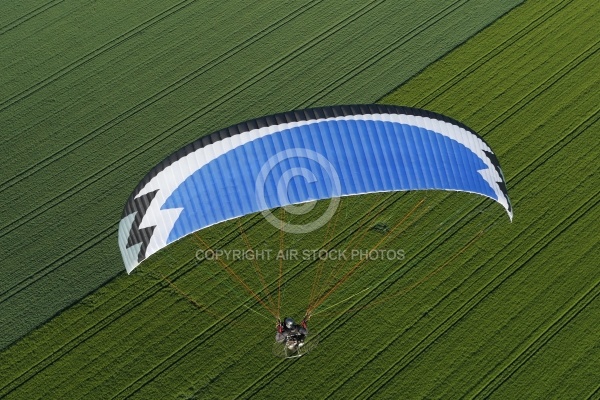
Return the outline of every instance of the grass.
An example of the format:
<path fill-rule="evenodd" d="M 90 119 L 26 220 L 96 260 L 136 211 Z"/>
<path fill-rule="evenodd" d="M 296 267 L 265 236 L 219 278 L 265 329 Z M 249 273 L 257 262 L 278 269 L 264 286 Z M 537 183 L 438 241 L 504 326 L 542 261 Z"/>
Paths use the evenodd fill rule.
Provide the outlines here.
<path fill-rule="evenodd" d="M 591 1 L 526 2 L 383 98 L 381 102 L 422 107 L 454 117 L 481 133 L 501 159 L 516 216 L 512 224 L 496 203 L 466 194 L 422 193 L 380 194 L 344 199 L 334 236 L 326 233 L 326 227 L 308 237 L 286 236 L 287 245 L 308 248 L 321 245 L 328 237 L 332 246 L 343 246 L 361 230 L 361 221 L 368 219 L 366 226 L 383 221 L 393 226 L 425 196 L 424 215 L 416 212 L 409 227 L 386 245 L 406 250 L 405 261 L 366 265 L 322 306 L 326 307 L 359 292 L 352 300 L 311 319 L 311 328 L 320 332 L 321 345 L 309 356 L 289 362 L 271 356 L 272 326 L 244 307 L 263 312 L 215 263 L 198 262 L 193 256 L 199 244 L 192 238 L 177 243 L 148 260 L 135 275 L 117 277 L 2 352 L 0 395 L 8 398 L 55 397 L 219 398 L 226 397 L 276 397 L 282 392 L 348 398 L 376 396 L 386 398 L 460 397 L 479 398 L 598 398 L 599 351 L 595 336 L 599 308 L 600 278 L 595 261 L 600 256 L 595 228 L 600 220 L 598 148 L 600 88 L 598 40 L 592 35 L 600 8 Z M 297 315 L 303 309 L 318 263 L 285 263 L 284 312 Z M 259 216 L 248 216 L 241 221 L 254 246 L 278 247 L 279 233 Z M 218 249 L 244 246 L 234 221 L 204 230 L 201 237 Z M 218 316 L 200 310 L 160 278 L 162 272 L 183 291 Z M 241 263 L 238 270 L 256 289 L 262 287 L 250 265 Z M 263 265 L 271 290 L 276 287 L 277 264 Z M 360 243 L 368 247 L 380 240 L 380 233 L 368 232 Z M 375 204 L 378 214 L 367 212 Z M 474 243 L 453 259 L 473 239 Z"/>
<path fill-rule="evenodd" d="M 202 135 L 246 119 L 307 105 L 352 102 L 372 102 L 462 42 L 519 2 L 513 1 L 501 4 L 478 1 L 387 2 L 375 0 L 359 4 L 313 0 L 293 3 L 236 1 L 216 4 L 188 0 L 167 2 L 142 1 L 125 6 L 118 2 L 82 5 L 55 1 L 38 14 L 35 6 L 12 6 L 4 24 L 17 24 L 0 38 L 0 58 L 2 65 L 0 107 L 4 164 L 0 172 L 0 258 L 3 262 L 0 271 L 0 348 L 5 347 L 123 272 L 121 258 L 115 250 L 117 221 L 126 198 L 145 173 L 167 155 Z"/>

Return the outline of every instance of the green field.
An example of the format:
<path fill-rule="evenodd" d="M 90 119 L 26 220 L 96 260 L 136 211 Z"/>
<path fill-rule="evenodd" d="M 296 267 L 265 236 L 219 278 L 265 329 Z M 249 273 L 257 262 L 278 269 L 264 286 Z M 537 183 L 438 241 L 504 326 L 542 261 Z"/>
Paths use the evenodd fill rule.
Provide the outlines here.
<path fill-rule="evenodd" d="M 202 135 L 246 119 L 308 105 L 373 102 L 510 9 L 517 1 L 490 6 L 487 1 L 429 1 L 420 3 L 372 1 L 364 3 L 311 1 L 299 2 L 255 2 L 235 1 L 216 6 L 193 1 L 171 2 L 139 2 L 134 6 L 113 0 L 101 6 L 54 2 L 43 12 L 24 20 L 22 4 L 4 13 L 0 52 L 2 97 L 0 107 L 4 164 L 0 174 L 0 257 L 2 264 L 0 271 L 0 345 L 2 349 L 123 271 L 120 255 L 115 250 L 117 222 L 127 197 L 146 172 L 169 154 Z M 403 24 L 396 23 L 401 12 Z"/>
<path fill-rule="evenodd" d="M 313 2 L 229 2 L 225 5 L 206 5 L 191 1 L 82 5 L 54 1 L 44 4 L 28 1 L 5 7 L 0 19 L 2 166 L 0 177 L 0 260 L 0 398 L 272 398 L 288 392 L 303 397 L 378 398 L 600 398 L 600 350 L 597 323 L 600 316 L 599 226 L 600 147 L 600 38 L 596 34 L 600 5 L 592 1 L 475 1 Z M 348 247 L 356 237 L 362 246 L 373 247 L 383 236 L 366 228 L 380 221 L 393 226 L 424 200 L 386 247 L 405 249 L 405 261 L 368 263 L 332 295 L 310 322 L 321 343 L 310 355 L 290 362 L 271 355 L 273 323 L 254 314 L 265 311 L 216 263 L 196 261 L 197 239 L 185 239 L 152 257 L 129 277 L 124 273 L 115 231 L 125 199 L 142 176 L 165 156 L 200 136 L 245 119 L 299 107 L 372 101 L 425 108 L 457 119 L 481 134 L 501 160 L 516 215 L 512 224 L 497 203 L 465 194 L 424 193 L 380 194 L 347 198 L 331 224 L 307 237 L 285 236 L 286 247 Z M 285 262 L 283 311 L 295 315 L 301 313 L 320 267 L 328 274 L 337 263 Z M 256 248 L 278 248 L 281 234 L 258 214 L 241 220 L 242 229 Z M 202 231 L 202 238 L 216 248 L 244 247 L 237 222 L 228 222 Z M 235 265 L 240 275 L 257 290 L 262 286 L 249 262 Z M 278 264 L 263 265 L 270 292 L 276 293 Z M 321 293 L 328 287 L 325 280 L 318 282 Z M 349 302 L 325 309 L 355 294 Z"/>

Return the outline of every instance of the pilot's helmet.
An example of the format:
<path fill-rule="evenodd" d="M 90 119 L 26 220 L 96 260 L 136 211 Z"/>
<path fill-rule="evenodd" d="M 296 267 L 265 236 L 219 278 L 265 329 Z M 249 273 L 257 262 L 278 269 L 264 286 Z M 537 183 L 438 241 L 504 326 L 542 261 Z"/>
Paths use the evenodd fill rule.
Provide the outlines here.
<path fill-rule="evenodd" d="M 288 317 L 289 318 L 285 318 L 284 323 L 287 329 L 292 329 L 292 328 L 295 324 L 293 319 Z"/>

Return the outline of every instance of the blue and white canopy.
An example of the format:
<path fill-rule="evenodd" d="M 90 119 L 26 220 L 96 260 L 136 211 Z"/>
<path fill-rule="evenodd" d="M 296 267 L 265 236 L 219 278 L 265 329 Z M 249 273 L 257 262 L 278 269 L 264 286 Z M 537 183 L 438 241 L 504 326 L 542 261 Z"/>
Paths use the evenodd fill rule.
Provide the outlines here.
<path fill-rule="evenodd" d="M 447 117 L 420 109 L 382 105 L 356 105 L 327 107 L 293 111 L 244 122 L 203 137 L 174 153 L 149 172 L 135 189 L 126 204 L 119 228 L 119 244 L 127 271 L 131 272 L 140 262 L 167 245 L 191 233 L 226 220 L 273 208 L 316 200 L 375 192 L 437 189 L 470 192 L 491 198 L 501 204 L 512 220 L 512 211 L 503 175 L 496 157 L 488 145 L 473 131 L 464 125 Z"/>

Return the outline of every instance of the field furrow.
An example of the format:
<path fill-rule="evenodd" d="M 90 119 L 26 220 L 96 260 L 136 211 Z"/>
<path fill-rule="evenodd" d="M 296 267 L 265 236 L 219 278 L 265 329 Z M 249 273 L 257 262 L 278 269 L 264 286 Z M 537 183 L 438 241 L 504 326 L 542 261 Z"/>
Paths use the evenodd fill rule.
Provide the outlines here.
<path fill-rule="evenodd" d="M 434 343 L 436 339 L 440 337 L 447 329 L 450 329 L 453 324 L 460 319 L 461 316 L 464 316 L 467 311 L 462 312 L 464 313 L 456 314 L 452 314 L 452 316 L 456 317 L 452 320 L 455 321 L 450 325 L 445 327 L 448 328 L 444 330 L 440 333 L 439 333 L 434 337 L 427 342 L 430 344 Z M 513 268 L 507 275 L 507 270 L 504 271 L 494 279 L 493 283 L 499 285 L 511 276 L 515 271 Z M 478 292 L 478 294 L 475 298 L 477 299 L 472 303 L 467 303 L 465 304 L 470 306 L 467 310 L 471 309 L 476 306 L 479 301 L 484 298 L 486 294 L 490 292 L 490 291 L 494 289 L 488 289 L 488 291 Z M 393 337 L 387 345 L 397 344 L 397 340 L 404 334 L 407 332 L 404 330 L 400 332 L 399 331 L 398 336 Z M 361 386 L 367 388 L 373 388 L 373 383 L 372 382 L 367 385 L 362 384 Z M 494 254 L 485 264 L 487 265 L 492 259 L 497 258 Z M 509 251 L 505 253 L 508 256 L 513 254 Z M 500 263 L 505 260 L 502 259 L 494 262 Z M 513 265 L 509 261 L 505 261 L 507 265 Z M 426 347 L 420 349 L 420 353 L 426 349 Z M 405 363 L 403 363 L 404 366 L 408 365 L 409 360 Z M 529 250 L 523 254 L 525 255 L 529 254 Z M 378 351 L 374 357 L 376 358 L 379 353 Z M 347 379 L 351 381 L 352 376 Z M 433 305 L 432 308 L 434 308 L 438 305 Z M 415 356 L 410 359 L 414 359 L 417 355 L 413 355 Z M 466 221 L 465 224 L 468 224 L 468 221 Z M 537 217 L 540 219 L 541 221 L 541 217 Z M 355 385 L 359 385 L 356 382 Z M 335 389 L 339 391 L 339 388 Z M 589 206 L 589 203 L 586 204 Z M 488 287 L 486 286 L 484 289 Z M 542 240 L 544 239 L 539 239 Z M 498 286 L 493 286 L 496 287 Z M 447 322 L 449 321 L 444 321 Z"/>
<path fill-rule="evenodd" d="M 9 179 L 0 184 L 0 192 L 4 191 L 32 174 L 36 173 L 50 164 L 57 161 L 65 155 L 77 149 L 96 137 L 113 128 L 121 122 L 141 111 L 203 74 L 272 32 L 293 19 L 298 17 L 324 0 L 314 0 L 299 7 L 274 23 L 261 30 L 198 68 L 185 76 L 181 78 L 110 120 L 110 121 L 71 142 L 62 148 L 14 175 Z"/>
<path fill-rule="evenodd" d="M 350 6 L 313 1 L 299 4 L 293 10 L 283 5 L 275 7 L 257 26 L 257 15 L 264 15 L 269 5 L 243 4 L 244 13 L 235 14 L 240 27 L 231 33 L 224 24 L 213 27 L 205 22 L 235 8 L 235 4 L 206 6 L 197 2 L 146 28 L 140 27 L 164 11 L 165 7 L 139 21 L 140 33 L 104 52 L 1 113 L 7 122 L 8 132 L 26 132 L 40 139 L 36 143 L 17 135 L 3 138 L 8 157 L 14 159 L 2 171 L 2 213 L 0 247 L 5 267 L 0 270 L 0 279 L 3 295 L 1 323 L 11 327 L 2 333 L 4 346 L 116 275 L 120 261 L 108 237 L 97 242 L 92 251 L 80 251 L 92 237 L 110 235 L 103 216 L 120 214 L 123 199 L 148 168 L 169 153 L 205 133 L 252 116 L 286 109 L 294 102 L 312 96 L 332 77 L 343 76 L 390 44 L 404 39 L 403 45 L 354 79 L 358 87 L 372 80 L 372 69 L 399 70 L 407 78 L 518 2 L 513 2 L 482 12 L 486 2 L 479 0 L 461 3 L 460 13 L 452 13 L 414 38 L 410 33 L 431 16 L 431 9 L 442 10 L 455 1 L 437 2 L 427 0 L 427 4 L 377 2 Z M 399 79 L 385 73 L 383 78 L 354 98 L 353 102 L 369 102 L 389 91 Z M 422 57 L 399 59 L 389 64 L 398 54 L 427 44 L 432 36 L 444 36 L 444 41 Z M 11 32 L 28 31 L 36 20 L 43 25 L 66 11 L 61 4 Z M 65 55 L 60 70 L 115 39 L 103 31 L 96 40 L 104 39 L 86 53 Z M 39 312 L 22 319 L 24 299 L 42 303 L 37 306 Z M 229 41 L 212 40 L 206 49 L 187 29 L 191 29 L 206 38 L 226 37 Z M 407 20 L 393 35 L 385 34 L 400 13 Z M 69 11 L 66 21 L 84 16 L 91 10 L 84 8 Z M 60 286 L 74 278 L 79 283 L 65 288 Z M 159 60 L 172 59 L 172 64 L 161 68 Z M 52 102 L 46 101 L 49 92 L 55 93 Z M 353 40 L 352 34 L 360 35 L 361 41 Z M 94 275 L 85 272 L 99 267 Z M 39 194 L 23 198 L 22 193 Z M 323 63 L 311 62 L 322 57 Z M 111 71 L 118 64 L 117 73 Z M 335 91 L 341 95 L 345 89 Z"/>
<path fill-rule="evenodd" d="M 596 200 L 594 203 L 588 202 L 584 203 L 581 208 L 569 216 L 557 226 L 556 233 L 548 241 L 544 240 L 537 241 L 538 249 L 531 248 L 524 256 L 528 256 L 529 252 L 533 252 L 531 256 L 523 260 L 518 260 L 520 264 L 511 263 L 507 269 L 483 291 L 478 293 L 465 304 L 464 308 L 457 313 L 453 314 L 429 336 L 428 336 L 402 358 L 392 365 L 380 376 L 355 397 L 363 398 L 377 395 L 378 391 L 383 388 L 398 374 L 431 346 L 458 323 L 472 310 L 491 293 L 497 289 L 514 275 L 520 267 L 532 259 L 538 252 L 542 250 L 573 224 L 577 222 L 588 211 L 600 201 L 598 192 L 595 196 Z"/>
<path fill-rule="evenodd" d="M 142 23 L 132 28 L 90 52 L 81 57 L 19 93 L 12 96 L 0 102 L 0 113 L 15 104 L 40 90 L 74 70 L 84 65 L 105 52 L 110 50 L 155 24 L 157 24 L 171 15 L 184 9 L 196 0 L 184 0 L 170 7 L 148 19 Z"/>
<path fill-rule="evenodd" d="M 84 331 L 79 333 L 66 343 L 60 345 L 56 352 L 49 357 L 42 360 L 31 369 L 24 371 L 22 375 L 17 376 L 14 381 L 17 385 L 10 388 L 11 391 L 53 363 L 100 331 L 105 327 L 122 317 L 126 313 L 146 301 L 163 288 L 164 283 L 158 281 L 137 295 L 135 298 L 126 300 L 128 304 L 120 303 L 118 308 L 113 310 L 106 306 L 110 313 L 90 326 Z M 192 269 L 196 267 L 195 258 L 186 261 L 179 267 L 173 270 L 169 276 L 172 281 L 176 282 L 178 278 L 187 273 Z M 238 231 L 238 227 L 234 227 L 229 233 L 224 236 L 221 244 L 219 240 L 213 244 L 213 247 L 226 245 L 235 239 L 235 235 Z M 338 241 L 343 240 L 355 232 L 351 230 L 348 231 L 344 230 L 339 235 Z M 262 222 L 257 215 L 245 229 L 248 230 L 257 223 Z M 386 205 L 386 201 L 392 198 L 383 199 L 380 204 L 384 206 L 384 209 L 394 204 L 398 200 Z M 275 236 L 278 233 L 270 233 Z M 127 285 L 124 289 L 130 289 Z M 350 224 L 348 229 L 354 225 Z M 234 311 L 238 311 L 237 307 Z"/>
<path fill-rule="evenodd" d="M 552 323 L 528 346 L 512 361 L 486 384 L 479 391 L 472 393 L 473 397 L 484 398 L 488 398 L 493 394 L 495 390 L 510 378 L 522 366 L 532 357 L 568 324 L 583 310 L 600 294 L 600 282 L 597 282 L 592 288 L 581 297 L 576 300 L 574 304 L 560 315 L 559 319 Z"/>
<path fill-rule="evenodd" d="M 600 43 L 596 34 L 600 3 L 589 0 L 520 1 L 442 0 L 357 2 L 338 0 L 198 2 L 194 0 L 72 3 L 59 0 L 26 0 L 0 6 L 0 86 L 0 119 L 3 160 L 0 179 L 0 398 L 276 398 L 282 393 L 319 398 L 600 398 L 600 352 L 596 329 L 600 308 L 599 238 L 596 232 L 600 215 L 600 75 Z M 515 213 L 511 223 L 497 202 L 465 193 L 429 192 L 381 193 L 344 198 L 332 222 L 308 235 L 282 234 L 258 213 L 212 226 L 153 255 L 131 275 L 124 273 L 117 243 L 117 223 L 127 196 L 149 169 L 177 149 L 203 135 L 247 119 L 301 107 L 376 102 L 426 108 L 459 120 L 480 134 L 500 159 Z M 347 262 L 301 258 L 228 262 L 236 278 L 216 261 L 196 259 L 199 249 L 370 249 L 376 247 L 402 251 L 404 258 Z M 273 314 L 301 319 L 309 303 L 327 295 L 308 321 L 311 334 L 319 337 L 319 346 L 301 359 L 285 360 L 273 356 Z M 320 201 L 308 216 L 280 213 L 294 223 L 307 223 L 329 206 Z M 372 227 L 393 225 L 407 219 L 390 237 Z"/>
<path fill-rule="evenodd" d="M 530 166 L 540 164 L 540 159 L 544 160 L 545 163 L 549 158 L 544 157 L 545 153 L 536 159 L 532 160 L 530 164 L 523 167 L 521 171 L 517 172 L 514 177 L 509 178 L 509 185 L 512 190 L 516 190 L 515 187 L 528 176 L 530 175 L 533 170 Z M 487 265 L 500 257 L 500 253 L 496 252 L 491 254 L 484 264 Z M 556 154 L 560 150 L 564 150 L 564 146 L 560 146 L 558 150 L 554 150 L 554 148 L 559 146 L 554 146 L 551 148 L 553 154 Z M 340 384 L 335 390 L 339 389 L 345 382 L 351 380 L 353 375 L 351 375 L 343 381 Z M 515 250 L 514 248 L 509 250 L 504 249 L 505 257 L 511 254 Z M 398 339 L 402 335 L 402 331 L 398 336 L 393 338 L 386 346 L 388 346 Z M 394 283 L 390 276 L 386 281 L 392 284 Z M 525 234 L 525 231 L 514 234 L 517 238 L 520 234 Z M 381 351 L 378 351 L 372 358 L 376 358 Z M 502 273 L 495 278 L 500 279 L 502 275 Z M 432 308 L 439 306 L 439 301 Z M 576 131 L 582 132 L 584 129 L 577 129 Z M 463 223 L 467 224 L 470 222 L 468 219 Z M 441 297 L 440 301 L 445 300 L 445 297 Z M 538 217 L 538 223 L 539 221 L 544 217 Z M 459 285 L 465 285 L 464 281 Z M 452 292 L 448 292 L 448 296 L 452 294 Z M 498 261 L 494 261 L 495 263 L 499 263 Z M 500 259 L 504 261 L 504 258 Z M 359 371 L 355 371 L 356 374 Z M 494 222 L 492 226 L 496 223 Z"/>
<path fill-rule="evenodd" d="M 424 21 L 416 27 L 407 35 L 400 38 L 386 47 L 379 53 L 368 59 L 356 67 L 350 72 L 342 76 L 336 80 L 330 83 L 306 101 L 298 104 L 293 108 L 298 109 L 305 108 L 316 105 L 326 96 L 350 80 L 357 75 L 396 50 L 402 45 L 406 43 L 432 26 L 465 4 L 469 0 L 457 0 Z"/>
<path fill-rule="evenodd" d="M 23 23 L 37 16 L 47 10 L 51 8 L 64 1 L 65 0 L 53 0 L 36 8 L 14 20 L 7 24 L 0 27 L 0 35 L 4 34 L 9 31 L 16 28 Z"/>
<path fill-rule="evenodd" d="M 17 376 L 2 389 L 1 395 L 5 395 L 11 392 L 40 372 L 73 349 L 127 313 L 127 312 L 145 301 L 162 288 L 162 284 L 159 281 L 146 288 L 135 296 L 124 302 L 122 300 L 117 303 L 118 306 L 110 305 L 110 301 L 122 293 L 117 292 L 115 296 L 106 300 L 106 303 L 95 304 L 107 309 L 109 313 L 96 320 L 92 325 L 86 326 L 82 332 L 79 332 L 67 341 L 60 344 L 52 354 L 48 355 L 44 355 L 45 358 L 30 366 Z M 139 284 L 139 280 L 134 282 L 133 280 L 124 287 L 126 294 L 130 286 Z M 223 237 L 223 240 L 233 240 L 231 234 L 237 232 L 237 227 L 233 231 Z M 193 260 L 183 263 L 182 268 L 189 267 Z M 212 245 L 214 246 L 221 244 L 217 242 Z M 27 364 L 31 364 L 29 360 Z M 71 322 L 78 322 L 74 320 Z"/>
<path fill-rule="evenodd" d="M 486 53 L 475 60 L 462 70 L 454 74 L 452 78 L 442 84 L 426 96 L 415 102 L 415 107 L 425 107 L 436 99 L 440 95 L 451 88 L 457 83 L 466 78 L 470 74 L 479 68 L 484 64 L 489 62 L 505 50 L 509 48 L 549 18 L 559 12 L 572 2 L 572 0 L 564 0 L 564 1 L 554 4 L 549 7 L 545 7 L 539 2 L 540 13 L 530 20 L 528 20 L 524 26 L 505 40 L 494 46 Z M 512 33 L 511 29 L 506 32 Z"/>

